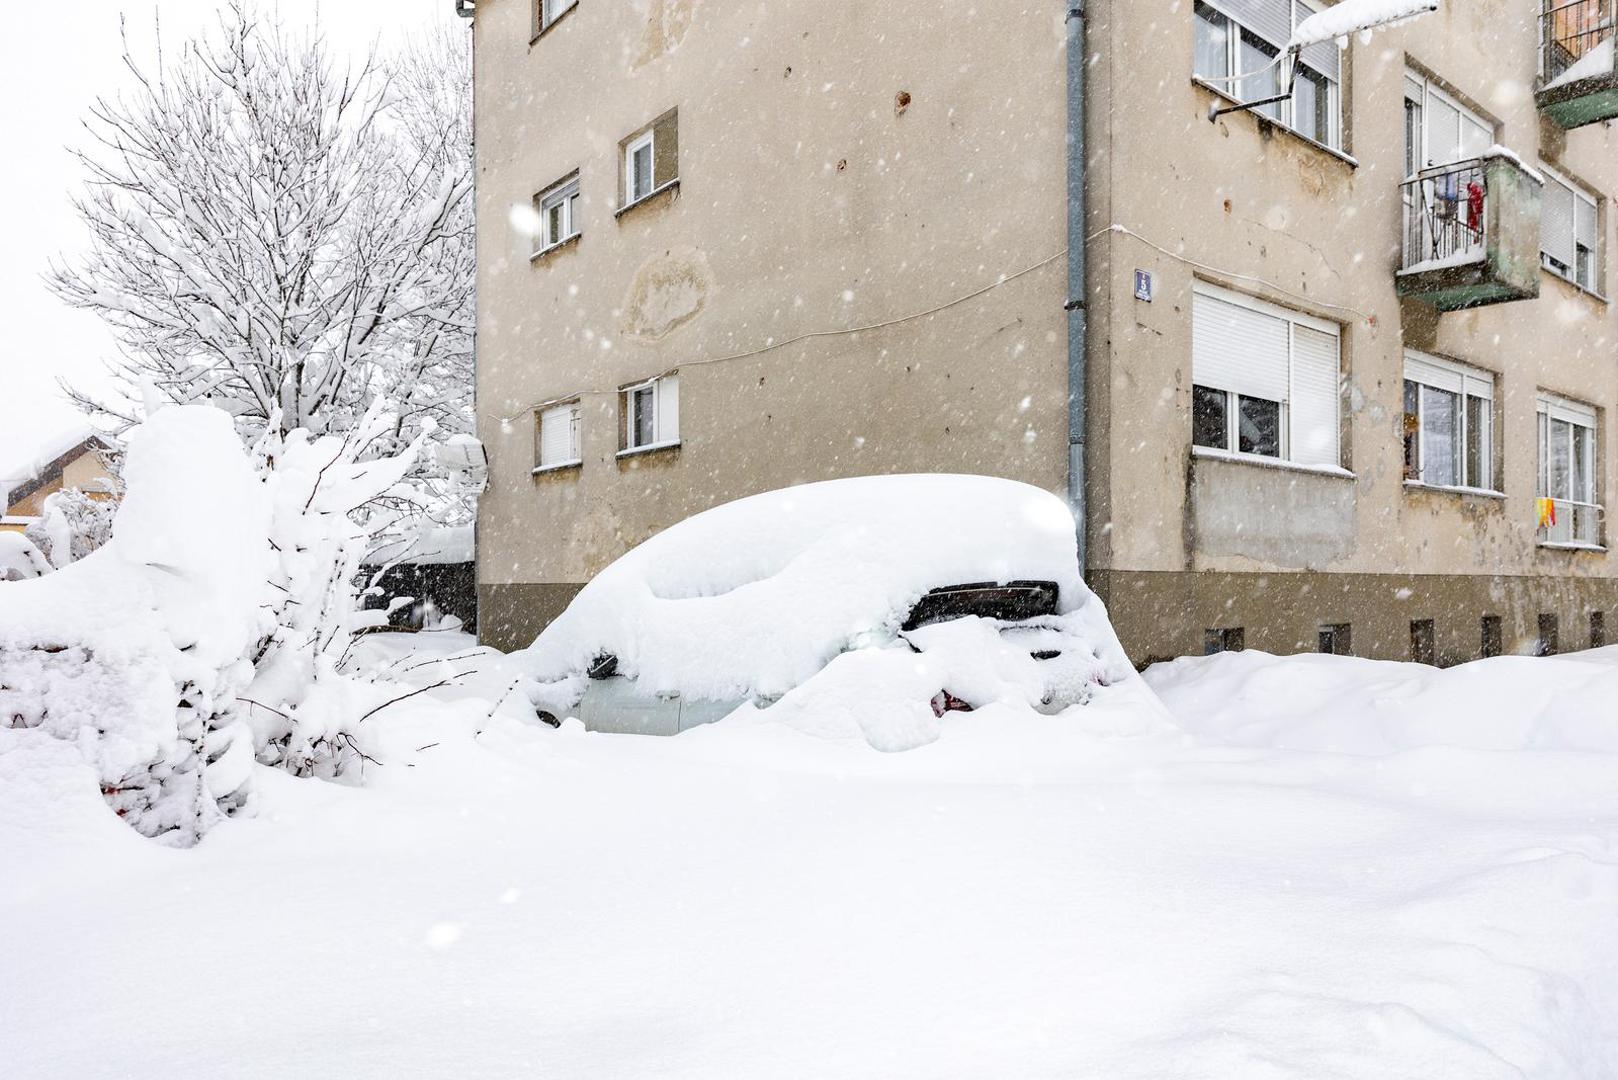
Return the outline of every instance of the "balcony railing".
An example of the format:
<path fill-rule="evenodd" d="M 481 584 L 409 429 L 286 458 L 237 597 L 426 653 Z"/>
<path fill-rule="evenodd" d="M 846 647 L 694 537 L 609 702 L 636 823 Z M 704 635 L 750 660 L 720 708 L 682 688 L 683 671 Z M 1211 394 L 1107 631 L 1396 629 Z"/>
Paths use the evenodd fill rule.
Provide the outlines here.
<path fill-rule="evenodd" d="M 1403 184 L 1405 219 L 1402 271 L 1436 270 L 1485 259 L 1488 197 L 1483 159 L 1474 159 L 1450 165 L 1425 169 Z"/>
<path fill-rule="evenodd" d="M 1401 184 L 1403 210 L 1402 251 L 1397 280 L 1398 295 L 1420 299 L 1442 312 L 1537 297 L 1540 289 L 1540 222 L 1543 179 L 1527 170 L 1511 152 L 1496 147 L 1483 156 L 1422 170 Z"/>
<path fill-rule="evenodd" d="M 1566 129 L 1618 117 L 1618 73 L 1615 69 L 1615 50 L 1618 46 L 1618 0 L 1545 0 L 1540 22 L 1541 46 L 1539 104 L 1544 111 Z"/>
<path fill-rule="evenodd" d="M 1549 545 L 1591 547 L 1600 546 L 1601 526 L 1605 509 L 1599 504 L 1569 500 L 1551 499 L 1554 510 L 1554 520 L 1540 528 L 1540 543 Z"/>

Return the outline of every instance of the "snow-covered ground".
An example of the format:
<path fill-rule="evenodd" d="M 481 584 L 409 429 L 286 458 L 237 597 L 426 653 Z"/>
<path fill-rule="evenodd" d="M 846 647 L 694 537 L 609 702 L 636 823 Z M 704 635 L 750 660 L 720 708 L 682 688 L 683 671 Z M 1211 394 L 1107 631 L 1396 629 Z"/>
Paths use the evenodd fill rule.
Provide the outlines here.
<path fill-rule="evenodd" d="M 0 1037 L 6 1077 L 839 1077 L 1598 1078 L 1618 1075 L 1618 780 L 1618 651 L 1547 660 L 1505 658 L 1451 671 L 1324 657 L 1277 660 L 1253 653 L 1178 662 L 1148 673 L 1173 721 L 1137 680 L 1056 717 L 1004 704 L 945 716 L 937 742 L 887 755 L 856 739 L 820 739 L 755 711 L 667 740 L 525 725 L 510 697 L 511 661 L 444 633 L 367 644 L 426 684 L 448 667 L 477 672 L 460 688 L 427 693 L 370 720 L 377 759 L 359 788 L 259 769 L 259 813 L 225 823 L 188 851 L 148 842 L 111 815 L 72 745 L 0 730 Z"/>

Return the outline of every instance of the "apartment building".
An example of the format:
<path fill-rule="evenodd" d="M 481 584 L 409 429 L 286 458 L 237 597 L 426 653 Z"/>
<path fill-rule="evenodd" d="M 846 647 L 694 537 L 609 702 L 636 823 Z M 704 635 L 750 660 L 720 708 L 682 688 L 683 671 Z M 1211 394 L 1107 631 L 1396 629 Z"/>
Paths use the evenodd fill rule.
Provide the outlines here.
<path fill-rule="evenodd" d="M 715 503 L 794 483 L 873 472 L 954 471 L 1001 475 L 1070 494 L 1083 511 L 1086 570 L 1136 660 L 1243 647 L 1455 662 L 1500 651 L 1573 649 L 1602 641 L 1618 590 L 1603 509 L 1618 480 L 1611 424 L 1618 401 L 1618 316 L 1610 303 L 1618 144 L 1612 1 L 1444 0 L 1440 11 L 1348 45 L 1312 45 L 1292 65 L 1281 56 L 1296 24 L 1315 11 L 1305 0 L 1090 0 L 1078 16 L 1065 4 L 954 8 L 862 2 L 734 5 L 678 1 L 461 0 L 474 22 L 479 217 L 478 403 L 491 470 L 478 532 L 480 628 L 494 645 L 524 645 L 607 562 L 660 529 Z M 939 507 L 940 528 L 971 507 Z"/>

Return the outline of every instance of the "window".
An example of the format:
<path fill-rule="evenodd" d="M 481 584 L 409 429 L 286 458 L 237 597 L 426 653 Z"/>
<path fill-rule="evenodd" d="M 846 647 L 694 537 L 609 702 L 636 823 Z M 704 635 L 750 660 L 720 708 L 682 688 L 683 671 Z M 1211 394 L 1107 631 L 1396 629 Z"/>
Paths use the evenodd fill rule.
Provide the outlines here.
<path fill-rule="evenodd" d="M 577 5 L 577 0 L 533 0 L 533 16 L 532 35 L 536 37 L 562 16 L 573 9 Z"/>
<path fill-rule="evenodd" d="M 1351 628 L 1350 624 L 1335 624 L 1321 627 L 1318 632 L 1318 650 L 1321 654 L 1345 656 L 1352 655 Z"/>
<path fill-rule="evenodd" d="M 1243 627 L 1204 630 L 1204 655 L 1213 655 L 1218 653 L 1243 651 L 1245 634 Z"/>
<path fill-rule="evenodd" d="M 1338 325 L 1251 299 L 1214 286 L 1197 283 L 1193 298 L 1192 424 L 1194 445 L 1208 449 L 1314 465 L 1340 466 L 1339 397 L 1340 333 Z"/>
<path fill-rule="evenodd" d="M 1481 635 L 1481 656 L 1486 659 L 1500 656 L 1503 651 L 1503 623 L 1500 616 L 1484 616 L 1482 620 Z"/>
<path fill-rule="evenodd" d="M 624 453 L 679 445 L 679 422 L 678 375 L 669 375 L 624 388 L 621 392 L 622 426 L 622 447 Z"/>
<path fill-rule="evenodd" d="M 1283 96 L 1286 92 L 1286 65 L 1275 63 L 1296 25 L 1319 10 L 1312 0 L 1196 0 L 1194 7 L 1194 74 L 1244 103 Z M 1290 98 L 1261 106 L 1254 110 L 1332 149 L 1341 149 L 1341 55 L 1334 41 L 1305 48 L 1301 53 Z"/>
<path fill-rule="evenodd" d="M 1538 617 L 1538 638 L 1535 649 L 1535 656 L 1549 656 L 1556 655 L 1559 651 L 1559 621 L 1557 615 L 1550 613 L 1541 613 Z"/>
<path fill-rule="evenodd" d="M 1435 622 L 1430 619 L 1412 621 L 1410 625 L 1411 645 L 1411 662 L 1432 666 L 1436 664 L 1436 641 Z"/>
<path fill-rule="evenodd" d="M 540 229 L 536 254 L 546 251 L 580 235 L 578 220 L 578 210 L 580 199 L 579 174 L 575 173 L 536 197 L 540 220 Z"/>
<path fill-rule="evenodd" d="M 553 406 L 540 410 L 537 415 L 537 471 L 563 468 L 578 465 L 582 462 L 581 443 L 581 404 L 575 401 Z"/>
<path fill-rule="evenodd" d="M 1494 490 L 1493 445 L 1494 377 L 1488 372 L 1427 355 L 1407 352 L 1405 359 L 1404 405 L 1404 459 L 1406 480 L 1432 486 Z"/>
<path fill-rule="evenodd" d="M 1607 642 L 1604 613 L 1603 611 L 1593 611 L 1589 613 L 1590 629 L 1590 649 L 1597 649 L 1605 647 Z"/>
<path fill-rule="evenodd" d="M 1599 264 L 1599 205 L 1596 199 L 1557 174 L 1540 166 L 1545 178 L 1542 197 L 1541 240 L 1542 265 L 1553 273 L 1591 292 L 1603 292 L 1603 284 Z"/>
<path fill-rule="evenodd" d="M 1495 142 L 1493 123 L 1464 105 L 1419 73 L 1407 70 L 1405 85 L 1406 176 L 1413 176 L 1424 168 L 1441 166 L 1482 156 Z"/>
<path fill-rule="evenodd" d="M 1538 480 L 1540 543 L 1555 546 L 1599 547 L 1602 510 L 1596 495 L 1596 412 L 1590 406 L 1544 395 L 1538 401 Z"/>
<path fill-rule="evenodd" d="M 678 136 L 677 111 L 671 110 L 646 128 L 628 138 L 620 145 L 623 159 L 621 212 L 678 182 Z"/>

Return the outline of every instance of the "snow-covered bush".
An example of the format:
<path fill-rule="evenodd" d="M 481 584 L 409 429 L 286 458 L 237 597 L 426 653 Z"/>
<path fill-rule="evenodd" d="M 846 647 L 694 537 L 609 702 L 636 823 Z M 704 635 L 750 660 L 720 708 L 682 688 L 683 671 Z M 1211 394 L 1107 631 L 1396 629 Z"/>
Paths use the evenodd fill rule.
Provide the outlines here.
<path fill-rule="evenodd" d="M 354 576 L 369 545 L 368 506 L 395 486 L 410 467 L 420 440 L 403 454 L 362 460 L 394 418 L 374 407 L 350 435 L 315 437 L 303 431 L 267 436 L 252 457 L 242 446 L 229 414 L 207 406 L 164 407 L 129 435 L 125 493 L 109 541 L 101 550 L 46 577 L 4 585 L 0 595 L 0 725 L 73 742 L 98 771 L 105 796 L 117 812 L 144 835 L 192 844 L 216 821 L 249 805 L 255 760 L 303 775 L 337 776 L 370 757 L 360 743 L 362 721 L 405 693 L 394 683 L 345 667 L 356 636 L 385 616 L 358 610 Z"/>
<path fill-rule="evenodd" d="M 108 498 L 98 499 L 83 491 L 75 488 L 54 492 L 45 499 L 40 520 L 31 524 L 27 531 L 28 538 L 44 553 L 53 566 L 60 567 L 83 558 L 101 547 L 110 539 L 117 504 Z"/>
<path fill-rule="evenodd" d="M 98 552 L 40 579 L 9 584 L 0 595 L 0 723 L 72 741 L 98 770 L 104 794 L 117 812 L 144 834 L 190 842 L 246 801 L 254 754 L 249 731 L 239 721 L 239 698 L 254 677 L 249 652 L 269 628 L 261 597 L 269 568 L 268 516 L 259 481 L 226 414 L 203 406 L 167 409 L 130 434 L 126 473 L 128 488 L 108 544 Z"/>
<path fill-rule="evenodd" d="M 46 557 L 25 534 L 7 530 L 0 532 L 0 583 L 36 578 L 50 572 L 53 568 Z"/>

